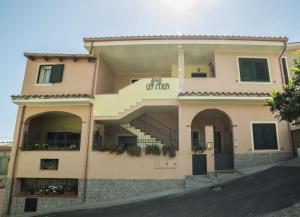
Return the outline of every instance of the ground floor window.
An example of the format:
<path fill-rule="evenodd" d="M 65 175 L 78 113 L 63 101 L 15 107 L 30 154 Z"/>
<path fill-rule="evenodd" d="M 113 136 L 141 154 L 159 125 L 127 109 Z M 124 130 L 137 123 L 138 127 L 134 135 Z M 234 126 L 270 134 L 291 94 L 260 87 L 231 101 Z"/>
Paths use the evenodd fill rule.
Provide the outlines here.
<path fill-rule="evenodd" d="M 44 195 L 77 195 L 78 191 L 78 179 L 72 179 L 40 178 L 22 178 L 18 181 L 20 181 L 20 194 L 25 194 Z"/>
<path fill-rule="evenodd" d="M 276 124 L 274 123 L 252 123 L 253 140 L 254 150 L 277 150 L 278 148 L 277 133 L 276 128 Z"/>
<path fill-rule="evenodd" d="M 40 164 L 40 169 L 43 170 L 58 170 L 58 168 L 59 160 L 57 159 L 41 159 Z"/>
<path fill-rule="evenodd" d="M 123 136 L 118 136 L 118 145 L 124 145 L 124 148 L 128 148 L 130 146 L 137 146 L 137 136 L 125 135 Z"/>

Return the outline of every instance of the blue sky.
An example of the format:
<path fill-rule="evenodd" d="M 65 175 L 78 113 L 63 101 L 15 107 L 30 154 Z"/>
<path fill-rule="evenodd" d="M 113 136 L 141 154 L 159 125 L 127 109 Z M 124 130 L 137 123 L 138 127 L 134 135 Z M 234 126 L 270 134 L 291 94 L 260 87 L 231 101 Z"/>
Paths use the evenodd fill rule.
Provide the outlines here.
<path fill-rule="evenodd" d="M 0 141 L 12 140 L 17 110 L 17 106 L 11 103 L 10 94 L 20 94 L 25 67 L 26 60 L 23 56 L 23 52 L 52 52 L 75 53 L 85 53 L 83 46 L 82 38 L 89 36 L 134 35 L 155 34 L 206 34 L 241 35 L 287 36 L 292 41 L 300 41 L 300 27 L 299 16 L 300 0 L 279 1 L 275 0 L 158 0 L 25 0 L 0 0 L 0 46 L 1 50 L 0 57 L 1 74 L 0 97 Z"/>

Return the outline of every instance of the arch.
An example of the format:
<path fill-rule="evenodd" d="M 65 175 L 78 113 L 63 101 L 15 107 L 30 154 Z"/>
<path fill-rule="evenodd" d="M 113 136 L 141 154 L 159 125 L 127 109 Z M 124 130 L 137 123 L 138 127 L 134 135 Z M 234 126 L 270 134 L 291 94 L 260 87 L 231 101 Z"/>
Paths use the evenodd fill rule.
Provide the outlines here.
<path fill-rule="evenodd" d="M 38 113 L 30 116 L 26 119 L 24 127 L 23 140 L 22 147 L 28 150 L 68 150 L 79 150 L 81 141 L 82 120 L 79 116 L 72 113 L 60 111 L 48 111 L 46 112 Z"/>
<path fill-rule="evenodd" d="M 61 111 L 57 111 L 53 110 L 55 111 L 49 111 L 38 113 L 31 115 L 26 118 L 25 123 L 27 123 L 28 124 L 32 119 L 37 118 L 44 115 L 51 114 L 58 114 L 63 115 L 63 114 L 68 116 L 73 117 L 79 118 L 82 123 L 82 118 L 76 114 L 69 112 Z"/>
<path fill-rule="evenodd" d="M 215 170 L 224 170 L 233 169 L 233 128 L 232 130 L 233 125 L 232 120 L 229 115 L 225 112 L 221 110 L 214 108 L 210 108 L 201 111 L 197 113 L 194 117 L 191 122 L 191 138 L 193 146 L 207 147 L 206 133 L 206 128 L 209 126 L 214 126 L 211 128 L 213 135 L 214 148 L 213 150 L 214 154 Z"/>
<path fill-rule="evenodd" d="M 193 124 L 193 123 L 197 117 L 202 116 L 200 115 L 205 115 L 205 113 L 211 111 L 224 115 L 230 123 L 230 124 L 232 128 L 233 124 L 232 120 L 228 114 L 222 110 L 214 108 L 207 108 L 209 109 L 205 109 L 197 113 L 193 118 L 191 122 L 191 127 Z"/>

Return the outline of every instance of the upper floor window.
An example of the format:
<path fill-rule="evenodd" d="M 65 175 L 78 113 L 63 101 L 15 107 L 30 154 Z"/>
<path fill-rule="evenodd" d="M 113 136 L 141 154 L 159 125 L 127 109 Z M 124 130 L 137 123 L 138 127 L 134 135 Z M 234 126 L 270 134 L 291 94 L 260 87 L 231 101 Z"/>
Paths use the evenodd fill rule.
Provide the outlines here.
<path fill-rule="evenodd" d="M 58 83 L 62 81 L 64 65 L 62 64 L 56 64 L 54 65 L 40 65 L 38 73 L 37 83 L 41 84 Z"/>
<path fill-rule="evenodd" d="M 241 58 L 240 56 L 239 60 L 240 80 L 240 81 L 245 82 L 270 82 L 270 78 L 267 58 Z"/>

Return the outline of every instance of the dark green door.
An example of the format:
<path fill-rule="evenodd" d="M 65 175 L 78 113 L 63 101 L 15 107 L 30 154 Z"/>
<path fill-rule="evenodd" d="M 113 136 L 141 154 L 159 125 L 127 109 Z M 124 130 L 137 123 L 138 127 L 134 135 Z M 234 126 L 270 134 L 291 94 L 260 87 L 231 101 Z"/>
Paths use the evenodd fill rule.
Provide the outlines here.
<path fill-rule="evenodd" d="M 192 161 L 193 175 L 203 175 L 207 174 L 207 158 L 205 154 L 193 154 L 192 157 Z"/>

